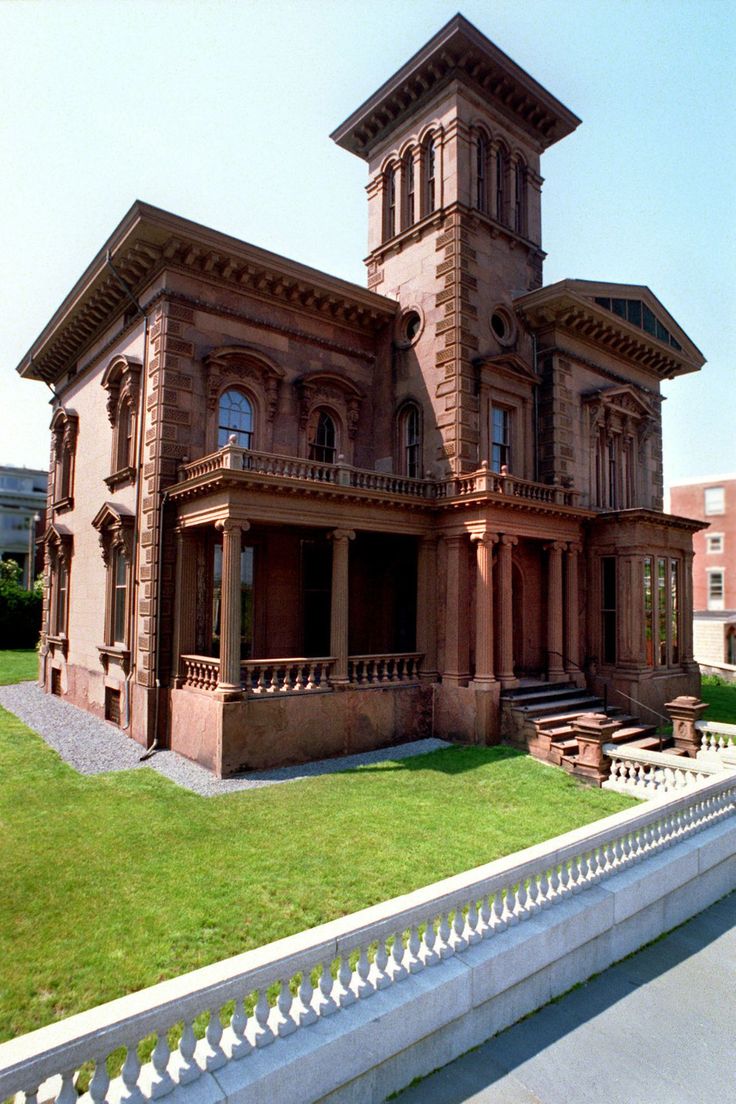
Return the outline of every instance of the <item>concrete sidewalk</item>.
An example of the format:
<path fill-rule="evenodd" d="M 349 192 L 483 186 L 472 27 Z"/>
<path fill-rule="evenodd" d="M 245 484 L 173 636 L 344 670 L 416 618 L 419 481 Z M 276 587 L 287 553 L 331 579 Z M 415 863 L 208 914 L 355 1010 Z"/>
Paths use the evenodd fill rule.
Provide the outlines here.
<path fill-rule="evenodd" d="M 663 939 L 609 969 L 596 978 L 396 1096 L 399 1104 L 718 1104 L 736 1104 L 736 893 L 732 893 Z"/>

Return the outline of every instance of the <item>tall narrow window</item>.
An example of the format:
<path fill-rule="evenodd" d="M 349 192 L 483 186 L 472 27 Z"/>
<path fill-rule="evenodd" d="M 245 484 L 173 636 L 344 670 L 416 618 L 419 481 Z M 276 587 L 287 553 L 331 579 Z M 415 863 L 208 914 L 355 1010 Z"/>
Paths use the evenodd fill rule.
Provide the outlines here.
<path fill-rule="evenodd" d="M 421 449 L 420 416 L 418 408 L 412 403 L 402 409 L 400 421 L 401 442 L 403 454 L 403 474 L 411 478 L 419 478 L 421 474 Z"/>
<path fill-rule="evenodd" d="M 127 637 L 126 615 L 127 599 L 127 590 L 128 568 L 122 549 L 117 547 L 113 553 L 112 576 L 112 643 L 125 645 Z"/>
<path fill-rule="evenodd" d="M 521 162 L 517 160 L 514 166 L 514 229 L 520 235 L 525 233 L 526 211 L 526 173 L 525 166 Z"/>
<path fill-rule="evenodd" d="M 673 558 L 670 562 L 670 658 L 671 664 L 678 664 L 680 660 L 679 651 L 679 562 Z"/>
<path fill-rule="evenodd" d="M 510 470 L 511 464 L 511 440 L 510 411 L 504 408 L 493 406 L 491 410 L 491 467 L 493 471 L 498 472 L 505 466 Z"/>
<path fill-rule="evenodd" d="M 709 610 L 724 610 L 724 573 L 723 569 L 709 569 L 707 573 L 708 588 L 707 599 L 707 605 Z"/>
<path fill-rule="evenodd" d="M 507 155 L 505 149 L 500 146 L 496 149 L 495 164 L 495 171 L 496 175 L 495 188 L 496 193 L 495 214 L 497 221 L 506 224 L 507 220 Z"/>
<path fill-rule="evenodd" d="M 131 403 L 126 399 L 120 404 L 117 426 L 117 432 L 115 466 L 115 471 L 119 472 L 133 465 L 133 413 Z"/>
<path fill-rule="evenodd" d="M 601 563 L 602 567 L 602 646 L 603 662 L 607 664 L 616 664 L 617 609 L 616 566 L 616 557 L 602 557 Z"/>
<path fill-rule="evenodd" d="M 310 459 L 323 463 L 334 464 L 336 457 L 336 450 L 337 438 L 334 420 L 326 411 L 321 410 L 318 414 L 313 438 L 310 444 Z"/>
<path fill-rule="evenodd" d="M 660 557 L 657 561 L 657 609 L 658 631 L 658 661 L 660 665 L 667 665 L 667 639 L 668 617 L 667 574 L 667 560 Z"/>
<path fill-rule="evenodd" d="M 648 556 L 644 561 L 644 614 L 645 636 L 646 662 L 648 666 L 654 666 L 653 627 L 653 591 L 652 568 L 652 559 Z"/>
<path fill-rule="evenodd" d="M 410 227 L 415 222 L 415 181 L 414 154 L 413 150 L 408 150 L 404 157 L 402 165 L 402 173 L 404 193 L 404 208 L 403 217 L 404 229 Z"/>
<path fill-rule="evenodd" d="M 615 509 L 619 507 L 617 488 L 618 488 L 617 455 L 616 442 L 613 437 L 609 437 L 608 442 L 608 503 L 610 508 Z"/>
<path fill-rule="evenodd" d="M 253 408 L 248 398 L 240 391 L 236 389 L 228 389 L 222 395 L 219 402 L 218 437 L 217 442 L 218 448 L 227 445 L 230 437 L 234 435 L 238 446 L 250 449 L 252 445 L 253 435 Z"/>
<path fill-rule="evenodd" d="M 396 172 L 394 167 L 390 167 L 385 173 L 384 184 L 385 220 L 385 239 L 389 239 L 396 235 Z"/>
<path fill-rule="evenodd" d="M 66 635 L 68 615 L 68 569 L 64 557 L 59 555 L 57 562 L 55 607 L 53 623 L 53 635 L 58 636 Z"/>
<path fill-rule="evenodd" d="M 488 205 L 487 202 L 487 177 L 488 145 L 485 136 L 481 134 L 476 138 L 476 206 L 479 211 L 486 213 Z"/>
<path fill-rule="evenodd" d="M 425 214 L 431 214 L 436 208 L 436 148 L 434 138 L 430 137 L 426 142 L 424 159 L 425 173 Z"/>

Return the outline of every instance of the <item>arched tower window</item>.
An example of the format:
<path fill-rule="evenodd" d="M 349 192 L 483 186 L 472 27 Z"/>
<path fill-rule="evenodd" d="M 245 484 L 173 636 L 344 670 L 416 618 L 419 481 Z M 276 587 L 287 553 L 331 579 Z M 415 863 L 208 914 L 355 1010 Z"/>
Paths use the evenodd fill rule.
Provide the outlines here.
<path fill-rule="evenodd" d="M 508 173 L 508 157 L 506 149 L 502 146 L 498 146 L 495 155 L 495 216 L 498 221 L 504 224 L 508 224 L 508 185 L 507 181 Z"/>
<path fill-rule="evenodd" d="M 393 165 L 386 170 L 384 181 L 384 236 L 386 240 L 392 238 L 396 233 L 396 202 L 397 198 L 396 193 L 396 170 Z"/>
<path fill-rule="evenodd" d="M 517 160 L 514 165 L 514 229 L 518 234 L 522 235 L 526 234 L 526 192 L 527 184 L 526 167 L 522 161 Z"/>
<path fill-rule="evenodd" d="M 488 212 L 488 143 L 484 134 L 478 134 L 475 143 L 475 173 L 476 185 L 475 204 L 478 210 L 484 213 Z"/>
<path fill-rule="evenodd" d="M 310 459 L 318 462 L 331 464 L 335 462 L 337 450 L 337 434 L 334 420 L 328 412 L 321 409 L 317 413 L 313 436 L 310 442 Z"/>
<path fill-rule="evenodd" d="M 231 388 L 222 393 L 219 401 L 218 416 L 218 431 L 217 444 L 218 448 L 228 444 L 230 436 L 235 435 L 237 445 L 246 448 L 252 448 L 254 416 L 252 404 L 245 394 L 237 389 Z"/>
<path fill-rule="evenodd" d="M 415 403 L 407 403 L 401 410 L 399 418 L 399 429 L 402 473 L 411 478 L 420 478 L 422 461 L 421 422 L 419 409 Z"/>
<path fill-rule="evenodd" d="M 434 137 L 430 136 L 426 141 L 424 149 L 424 184 L 425 214 L 431 214 L 436 208 L 436 146 Z"/>
<path fill-rule="evenodd" d="M 414 152 L 411 148 L 405 154 L 402 163 L 403 201 L 403 229 L 409 228 L 415 221 L 415 183 Z"/>

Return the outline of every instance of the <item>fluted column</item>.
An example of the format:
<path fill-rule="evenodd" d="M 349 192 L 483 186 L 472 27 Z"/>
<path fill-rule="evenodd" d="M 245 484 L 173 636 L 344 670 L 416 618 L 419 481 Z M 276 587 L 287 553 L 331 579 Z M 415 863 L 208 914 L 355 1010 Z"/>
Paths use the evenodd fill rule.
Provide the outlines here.
<path fill-rule="evenodd" d="M 445 617 L 445 646 L 444 669 L 442 673 L 443 681 L 451 685 L 466 685 L 469 675 L 469 657 L 467 615 L 468 591 L 467 535 L 461 535 L 445 537 L 447 552 Z"/>
<path fill-rule="evenodd" d="M 498 542 L 498 534 L 485 531 L 481 533 L 471 535 L 471 542 L 475 543 L 477 571 L 476 582 L 475 674 L 473 683 L 480 688 L 486 687 L 496 682 L 494 674 L 493 601 L 492 553 L 494 544 Z"/>
<path fill-rule="evenodd" d="M 173 660 L 174 686 L 181 686 L 181 655 L 193 652 L 195 647 L 197 586 L 197 542 L 195 532 L 180 526 L 176 530 L 176 544 L 177 548 L 173 642 Z"/>
<path fill-rule="evenodd" d="M 333 543 L 332 567 L 330 651 L 335 660 L 331 678 L 333 685 L 348 685 L 348 645 L 349 611 L 348 585 L 349 581 L 349 541 L 355 539 L 355 531 L 336 528 L 329 536 Z"/>
<path fill-rule="evenodd" d="M 220 643 L 220 668 L 217 694 L 229 700 L 239 697 L 241 693 L 240 649 L 241 643 L 241 533 L 249 528 L 249 523 L 238 520 L 227 519 L 216 523 L 216 527 L 222 534 L 222 573 Z"/>
<path fill-rule="evenodd" d="M 548 554 L 547 617 L 547 645 L 548 655 L 547 660 L 548 682 L 564 681 L 565 675 L 563 656 L 563 594 L 562 571 L 562 553 L 565 545 L 559 542 L 554 542 L 544 546 Z"/>
<path fill-rule="evenodd" d="M 436 681 L 438 674 L 437 668 L 436 629 L 436 579 L 437 537 L 421 537 L 418 542 L 417 565 L 417 609 L 416 632 L 416 650 L 424 655 L 420 662 L 419 674 L 421 679 L 427 681 Z"/>
<path fill-rule="evenodd" d="M 569 677 L 576 681 L 581 680 L 579 614 L 579 554 L 582 546 L 573 542 L 567 545 L 565 557 L 566 576 L 565 599 L 566 614 L 565 623 L 565 668 Z"/>
<path fill-rule="evenodd" d="M 514 536 L 505 534 L 500 537 L 498 552 L 499 633 L 498 680 L 504 688 L 516 685 L 513 667 L 513 645 L 512 550 L 519 540 Z"/>

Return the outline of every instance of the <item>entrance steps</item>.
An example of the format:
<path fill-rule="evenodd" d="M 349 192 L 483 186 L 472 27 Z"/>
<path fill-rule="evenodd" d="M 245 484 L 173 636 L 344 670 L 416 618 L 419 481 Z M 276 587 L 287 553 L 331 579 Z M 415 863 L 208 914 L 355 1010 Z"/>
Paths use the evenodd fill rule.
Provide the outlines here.
<path fill-rule="evenodd" d="M 578 770 L 578 746 L 573 726 L 578 717 L 587 713 L 602 713 L 606 708 L 602 699 L 572 683 L 532 683 L 527 679 L 525 685 L 501 693 L 501 733 L 506 742 L 529 751 L 532 756 L 561 767 L 570 773 L 584 776 L 584 772 Z M 641 722 L 638 718 L 612 706 L 607 707 L 607 716 L 618 725 L 609 742 L 639 750 L 667 750 L 669 754 L 679 754 L 672 746 L 672 738 L 656 736 L 656 727 Z"/>

